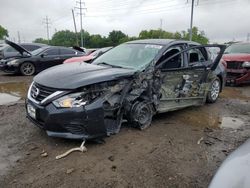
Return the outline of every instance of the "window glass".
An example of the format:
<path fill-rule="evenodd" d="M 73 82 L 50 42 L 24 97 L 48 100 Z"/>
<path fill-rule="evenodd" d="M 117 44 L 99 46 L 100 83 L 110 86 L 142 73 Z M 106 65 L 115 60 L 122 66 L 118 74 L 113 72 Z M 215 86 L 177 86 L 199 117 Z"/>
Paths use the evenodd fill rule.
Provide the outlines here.
<path fill-rule="evenodd" d="M 237 44 L 233 44 L 226 49 L 224 53 L 227 54 L 242 53 L 250 53 L 250 43 L 235 43 Z"/>
<path fill-rule="evenodd" d="M 162 65 L 162 69 L 172 69 L 181 68 L 183 65 L 183 54 L 178 54 L 180 55 L 177 55 L 170 59 Z M 183 49 L 179 46 L 174 46 L 176 47 L 172 47 L 168 49 L 160 59 L 159 62 L 162 62 L 172 56 L 180 52 Z"/>
<path fill-rule="evenodd" d="M 189 64 L 193 64 L 192 65 L 199 62 L 203 62 L 206 61 L 206 60 L 202 53 L 200 49 L 192 49 L 188 51 Z"/>
<path fill-rule="evenodd" d="M 61 54 L 62 55 L 73 55 L 77 53 L 73 50 L 69 49 L 63 49 L 65 48 L 61 49 L 60 48 Z"/>
<path fill-rule="evenodd" d="M 28 51 L 33 51 L 41 47 L 34 45 L 20 45 Z"/>
<path fill-rule="evenodd" d="M 45 55 L 48 56 L 55 55 L 59 55 L 59 49 L 55 48 L 54 49 L 50 49 L 46 51 L 45 50 Z"/>
<path fill-rule="evenodd" d="M 94 64 L 100 64 L 104 63 L 109 65 L 112 66 L 117 66 L 121 67 L 134 69 L 138 70 L 142 69 L 150 63 L 155 57 L 158 53 L 159 51 L 162 47 L 161 45 L 149 44 L 138 44 L 130 43 L 132 44 L 127 43 L 129 44 L 123 44 L 116 47 L 110 50 L 97 58 L 93 63 Z"/>
<path fill-rule="evenodd" d="M 12 47 L 11 46 L 7 47 L 6 53 L 7 52 L 18 52 Z"/>

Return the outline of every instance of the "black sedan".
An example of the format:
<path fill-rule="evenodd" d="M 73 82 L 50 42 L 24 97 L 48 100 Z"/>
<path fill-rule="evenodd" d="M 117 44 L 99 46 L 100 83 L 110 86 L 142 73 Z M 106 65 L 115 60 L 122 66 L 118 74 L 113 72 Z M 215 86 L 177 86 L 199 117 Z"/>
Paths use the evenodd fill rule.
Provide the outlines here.
<path fill-rule="evenodd" d="M 214 103 L 217 99 L 221 90 L 223 80 L 215 71 L 219 63 L 225 49 L 225 45 L 202 45 L 193 42 L 187 41 L 160 39 L 143 40 L 131 41 L 120 45 L 112 49 L 95 59 L 91 64 L 85 63 L 78 63 L 64 64 L 44 71 L 35 77 L 29 89 L 26 104 L 28 118 L 35 124 L 45 130 L 49 136 L 77 139 L 89 139 L 103 137 L 118 133 L 121 127 L 123 120 L 127 121 L 129 125 L 143 130 L 151 125 L 153 114 L 171 111 L 191 106 L 197 106 L 205 104 L 205 102 Z M 221 50 L 213 62 L 209 56 L 206 47 L 215 47 Z"/>
<path fill-rule="evenodd" d="M 56 46 L 46 46 L 38 49 L 32 52 L 28 52 L 27 50 L 20 46 L 10 41 L 6 41 L 7 45 L 8 44 L 18 51 L 22 55 L 21 57 L 11 58 L 5 59 L 0 61 L 0 70 L 1 70 L 7 73 L 12 73 L 16 74 L 20 73 L 23 75 L 29 76 L 42 71 L 50 67 L 64 63 L 63 62 L 63 61 L 69 58 L 79 56 L 83 56 L 85 52 L 81 52 L 74 49 L 64 47 Z"/>

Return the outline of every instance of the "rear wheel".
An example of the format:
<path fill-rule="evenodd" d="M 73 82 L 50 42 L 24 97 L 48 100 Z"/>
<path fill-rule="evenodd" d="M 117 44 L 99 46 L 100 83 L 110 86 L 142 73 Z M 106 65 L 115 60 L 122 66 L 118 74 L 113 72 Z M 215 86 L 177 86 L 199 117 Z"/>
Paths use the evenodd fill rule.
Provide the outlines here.
<path fill-rule="evenodd" d="M 132 126 L 141 130 L 143 130 L 147 128 L 151 125 L 153 114 L 153 112 L 152 105 L 148 103 L 144 102 L 136 102 L 133 106 L 130 112 L 130 122 L 132 125 Z"/>
<path fill-rule="evenodd" d="M 30 76 L 34 74 L 35 72 L 35 68 L 34 64 L 33 64 L 29 62 L 23 62 L 25 63 L 21 64 L 20 69 L 21 74 L 26 76 Z"/>
<path fill-rule="evenodd" d="M 213 103 L 218 99 L 221 88 L 221 82 L 219 78 L 218 77 L 212 81 L 210 88 L 210 90 L 207 95 L 207 102 L 209 103 Z"/>

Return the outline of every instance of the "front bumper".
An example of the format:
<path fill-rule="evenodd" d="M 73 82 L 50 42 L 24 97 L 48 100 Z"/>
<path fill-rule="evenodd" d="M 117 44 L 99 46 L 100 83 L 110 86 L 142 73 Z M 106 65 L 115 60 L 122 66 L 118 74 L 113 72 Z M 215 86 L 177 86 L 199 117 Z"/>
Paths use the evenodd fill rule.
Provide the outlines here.
<path fill-rule="evenodd" d="M 19 71 L 19 70 L 18 66 L 4 64 L 0 64 L 0 70 L 7 73 L 18 73 Z"/>
<path fill-rule="evenodd" d="M 27 116 L 34 124 L 43 129 L 47 132 L 48 136 L 75 139 L 90 139 L 107 136 L 107 132 L 105 127 L 104 118 L 104 114 L 102 106 L 102 99 L 98 100 L 91 104 L 87 105 L 83 107 L 67 108 L 57 108 L 51 103 L 45 106 L 39 105 L 28 99 L 27 98 L 26 104 L 26 108 Z M 28 104 L 32 106 L 35 110 L 36 117 L 34 119 L 28 114 L 27 107 Z"/>
<path fill-rule="evenodd" d="M 226 83 L 229 84 L 233 84 L 237 85 L 239 84 L 250 83 L 250 70 L 244 69 L 227 69 L 227 76 Z"/>

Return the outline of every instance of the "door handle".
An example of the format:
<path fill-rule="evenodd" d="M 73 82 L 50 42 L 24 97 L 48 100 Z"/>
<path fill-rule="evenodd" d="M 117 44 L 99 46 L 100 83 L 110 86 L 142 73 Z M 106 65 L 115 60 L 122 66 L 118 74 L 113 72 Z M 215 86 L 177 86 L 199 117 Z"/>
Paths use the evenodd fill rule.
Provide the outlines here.
<path fill-rule="evenodd" d="M 60 58 L 61 57 L 58 57 L 54 58 L 54 60 L 59 60 Z"/>

